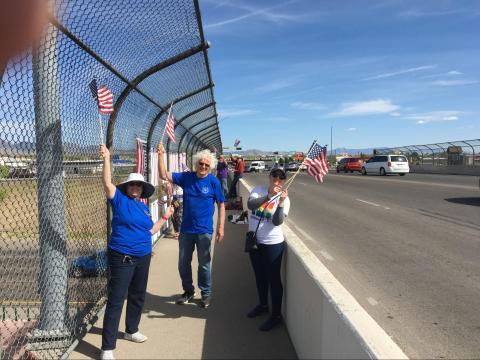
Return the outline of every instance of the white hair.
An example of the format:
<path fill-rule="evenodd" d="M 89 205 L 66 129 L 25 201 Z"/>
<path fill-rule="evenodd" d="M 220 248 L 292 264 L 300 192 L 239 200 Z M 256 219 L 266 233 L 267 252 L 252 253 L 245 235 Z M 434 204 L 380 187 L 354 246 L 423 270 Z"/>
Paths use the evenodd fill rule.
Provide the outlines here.
<path fill-rule="evenodd" d="M 193 156 L 193 164 L 196 171 L 196 166 L 200 160 L 204 159 L 209 161 L 210 165 L 210 170 L 211 170 L 215 169 L 217 164 L 217 160 L 215 156 L 210 150 L 206 149 L 203 150 L 198 152 Z"/>

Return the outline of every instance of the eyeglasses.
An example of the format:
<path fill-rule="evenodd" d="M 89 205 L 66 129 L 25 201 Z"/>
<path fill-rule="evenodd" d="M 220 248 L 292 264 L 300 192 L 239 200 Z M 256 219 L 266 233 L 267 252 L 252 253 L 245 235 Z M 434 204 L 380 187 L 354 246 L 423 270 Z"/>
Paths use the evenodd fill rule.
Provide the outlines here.
<path fill-rule="evenodd" d="M 200 166 L 203 166 L 209 168 L 210 166 L 211 165 L 203 162 L 198 162 L 199 167 Z"/>
<path fill-rule="evenodd" d="M 130 182 L 128 183 L 130 187 L 131 186 L 142 187 L 143 185 L 143 183 L 141 182 Z"/>
<path fill-rule="evenodd" d="M 286 176 L 280 173 L 273 173 L 270 175 L 274 178 L 279 178 L 281 180 L 285 180 L 286 178 Z"/>

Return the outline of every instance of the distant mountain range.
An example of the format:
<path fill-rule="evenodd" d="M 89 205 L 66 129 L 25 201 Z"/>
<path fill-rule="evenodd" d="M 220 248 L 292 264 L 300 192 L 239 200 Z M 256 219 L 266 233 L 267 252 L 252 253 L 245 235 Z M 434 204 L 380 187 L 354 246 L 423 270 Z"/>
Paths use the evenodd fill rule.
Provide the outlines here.
<path fill-rule="evenodd" d="M 240 154 L 245 156 L 249 155 L 250 156 L 258 156 L 273 155 L 273 152 L 269 151 L 265 151 L 256 149 L 249 149 L 245 150 L 241 150 L 237 151 L 231 150 L 223 152 L 226 154 Z M 359 149 L 351 148 L 353 149 L 347 148 L 336 148 L 333 152 L 338 155 L 343 154 L 354 155 L 358 155 L 361 153 L 369 155 L 369 154 L 373 154 L 373 148 L 367 148 Z M 287 155 L 293 155 L 296 151 L 279 151 L 278 154 L 283 156 Z M 327 151 L 330 153 L 330 150 Z"/>

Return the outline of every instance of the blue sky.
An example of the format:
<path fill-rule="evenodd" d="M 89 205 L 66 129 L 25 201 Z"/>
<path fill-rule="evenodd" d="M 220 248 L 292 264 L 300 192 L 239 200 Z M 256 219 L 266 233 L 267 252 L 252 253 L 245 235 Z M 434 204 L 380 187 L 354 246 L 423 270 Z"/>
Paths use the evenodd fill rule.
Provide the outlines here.
<path fill-rule="evenodd" d="M 418 144 L 467 139 L 480 138 L 480 1 L 444 0 L 401 1 L 395 0 L 299 0 L 295 1 L 245 0 L 201 0 L 202 16 L 206 39 L 213 43 L 209 52 L 224 146 L 232 146 L 235 138 L 240 138 L 243 149 L 286 150 L 305 150 L 315 138 L 321 143 L 330 144 L 330 127 L 333 126 L 333 147 L 359 148 Z"/>

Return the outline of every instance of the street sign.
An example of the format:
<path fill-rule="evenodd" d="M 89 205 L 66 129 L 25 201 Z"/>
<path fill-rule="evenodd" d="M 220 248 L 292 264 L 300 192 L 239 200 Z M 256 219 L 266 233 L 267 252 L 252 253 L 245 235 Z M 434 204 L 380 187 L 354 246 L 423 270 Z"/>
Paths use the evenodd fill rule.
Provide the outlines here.
<path fill-rule="evenodd" d="M 224 150 L 226 150 L 230 149 L 230 147 L 223 147 Z"/>

